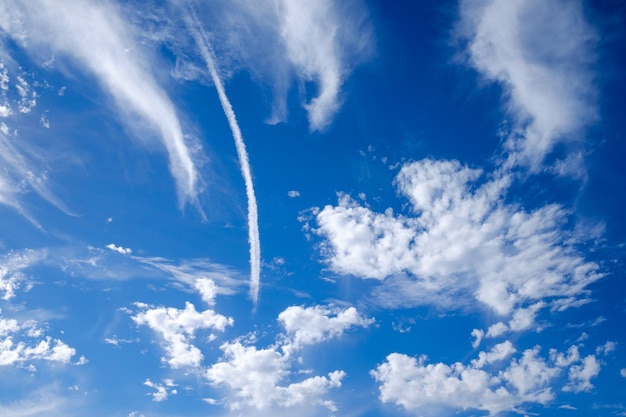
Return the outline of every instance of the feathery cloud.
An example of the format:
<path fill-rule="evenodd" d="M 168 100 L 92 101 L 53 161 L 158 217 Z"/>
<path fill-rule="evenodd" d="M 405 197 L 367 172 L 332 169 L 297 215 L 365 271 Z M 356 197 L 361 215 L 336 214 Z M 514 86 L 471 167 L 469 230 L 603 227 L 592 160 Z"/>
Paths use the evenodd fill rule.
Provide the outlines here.
<path fill-rule="evenodd" d="M 469 62 L 486 80 L 500 83 L 504 88 L 508 112 L 514 120 L 514 127 L 505 145 L 511 153 L 509 163 L 527 166 L 532 170 L 538 170 L 547 154 L 551 152 L 558 143 L 572 143 L 580 140 L 583 129 L 598 119 L 594 75 L 591 68 L 594 61 L 594 46 L 598 36 L 586 21 L 581 1 L 553 0 L 548 1 L 536 0 L 490 0 L 486 1 L 464 0 L 460 3 L 459 35 L 466 43 Z"/>
<path fill-rule="evenodd" d="M 31 54 L 36 54 L 41 50 L 52 50 L 57 59 L 68 56 L 88 72 L 95 76 L 105 91 L 113 97 L 124 121 L 133 124 L 137 116 L 158 134 L 169 155 L 169 167 L 177 185 L 179 204 L 196 200 L 198 176 L 191 151 L 187 145 L 175 107 L 157 82 L 139 53 L 129 53 L 129 48 L 137 47 L 131 26 L 125 22 L 119 9 L 109 3 L 71 0 L 61 3 L 49 0 L 36 0 L 26 3 L 12 0 L 5 3 L 3 10 L 4 18 L 0 20 L 3 29 Z M 29 97 L 24 86 L 25 99 Z"/>

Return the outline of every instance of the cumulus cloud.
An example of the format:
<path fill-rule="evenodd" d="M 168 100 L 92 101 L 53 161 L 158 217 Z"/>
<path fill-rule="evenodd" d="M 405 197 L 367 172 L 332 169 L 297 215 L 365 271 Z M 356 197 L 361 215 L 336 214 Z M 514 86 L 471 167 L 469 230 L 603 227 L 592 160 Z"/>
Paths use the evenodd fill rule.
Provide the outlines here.
<path fill-rule="evenodd" d="M 555 0 L 546 1 L 504 0 L 462 0 L 460 7 L 459 35 L 467 44 L 468 62 L 488 81 L 498 82 L 505 90 L 507 110 L 514 120 L 514 128 L 507 142 L 508 149 L 511 153 L 511 162 L 537 169 L 556 144 L 571 142 L 581 138 L 581 130 L 597 119 L 598 115 L 591 67 L 594 61 L 594 44 L 598 37 L 585 18 L 581 1 Z"/>
<path fill-rule="evenodd" d="M 0 366 L 17 365 L 32 361 L 44 361 L 57 362 L 66 364 L 71 362 L 72 358 L 76 355 L 76 350 L 65 343 L 61 340 L 52 338 L 44 335 L 44 331 L 36 321 L 19 321 L 15 319 L 5 318 L 0 315 Z M 82 364 L 86 363 L 86 359 L 82 356 L 76 364 Z"/>
<path fill-rule="evenodd" d="M 125 22 L 119 9 L 107 3 L 98 2 L 68 1 L 61 3 L 49 0 L 36 0 L 31 2 L 9 1 L 3 5 L 3 17 L 0 21 L 1 28 L 30 53 L 37 54 L 41 49 L 52 50 L 57 60 L 67 57 L 71 58 L 95 77 L 101 85 L 114 99 L 123 118 L 133 126 L 139 126 L 134 121 L 138 118 L 158 134 L 169 155 L 170 170 L 176 182 L 180 204 L 196 200 L 198 176 L 189 146 L 186 142 L 181 125 L 174 106 L 158 83 L 139 52 L 129 53 L 129 48 L 140 49 L 134 38 L 133 28 Z M 22 89 L 25 100 L 30 100 L 19 109 L 27 109 L 32 97 L 23 84 Z"/>
<path fill-rule="evenodd" d="M 558 377 L 564 372 L 569 372 L 569 383 L 562 389 L 567 390 L 571 387 L 582 390 L 591 388 L 590 380 L 598 374 L 599 368 L 594 356 L 590 355 L 583 359 L 576 357 L 568 361 L 558 360 L 563 358 L 563 354 L 552 350 L 548 359 L 541 357 L 539 346 L 522 352 L 520 357 L 513 358 L 503 366 L 498 366 L 503 360 L 515 353 L 515 348 L 507 341 L 493 347 L 490 352 L 480 352 L 478 359 L 472 360 L 469 366 L 459 362 L 449 365 L 444 363 L 428 364 L 425 355 L 417 358 L 397 353 L 389 354 L 384 362 L 370 373 L 380 384 L 380 401 L 387 403 L 395 403 L 410 412 L 418 412 L 422 415 L 440 415 L 443 409 L 468 409 L 486 411 L 493 415 L 503 411 L 522 412 L 524 404 L 548 404 L 554 397 L 553 387 L 558 381 Z M 482 369 L 488 364 L 493 370 Z"/>
<path fill-rule="evenodd" d="M 482 170 L 469 168 L 456 161 L 436 161 L 427 159 L 404 165 L 395 180 L 398 191 L 410 201 L 410 215 L 395 214 L 390 207 L 384 213 L 375 212 L 346 195 L 340 195 L 338 205 L 313 210 L 317 227 L 315 231 L 322 239 L 321 252 L 329 266 L 334 272 L 383 281 L 374 292 L 378 302 L 388 306 L 428 304 L 442 308 L 475 306 L 475 301 L 502 316 L 512 316 L 508 325 L 501 323 L 497 336 L 508 330 L 519 331 L 531 326 L 538 311 L 545 306 L 558 311 L 587 301 L 588 293 L 587 286 L 602 277 L 596 264 L 587 260 L 576 250 L 580 237 L 567 229 L 568 212 L 559 206 L 552 203 L 529 212 L 505 200 L 511 179 L 506 175 L 486 175 Z M 487 337 L 496 336 L 492 328 Z"/>
<path fill-rule="evenodd" d="M 367 326 L 374 321 L 363 317 L 353 308 L 341 309 L 317 306 L 307 308 L 296 306 L 288 308 L 279 314 L 278 320 L 285 329 L 286 334 L 277 336 L 277 342 L 272 346 L 264 348 L 244 344 L 240 341 L 224 343 L 221 347 L 224 354 L 221 360 L 207 369 L 206 375 L 211 385 L 228 387 L 234 396 L 224 401 L 232 409 L 252 408 L 258 410 L 265 410 L 273 408 L 300 407 L 315 405 L 321 405 L 332 411 L 337 408 L 333 402 L 324 398 L 330 389 L 340 387 L 342 379 L 346 376 L 345 372 L 336 370 L 324 376 L 314 376 L 292 383 L 294 373 L 292 369 L 296 361 L 295 352 L 303 346 L 321 342 L 341 336 L 347 329 L 358 326 Z"/>
<path fill-rule="evenodd" d="M 225 354 L 223 360 L 211 366 L 207 371 L 206 375 L 211 384 L 218 386 L 223 385 L 229 387 L 234 394 L 235 399 L 229 400 L 228 404 L 231 409 L 239 409 L 243 407 L 252 407 L 258 410 L 264 410 L 272 406 L 289 407 L 308 405 L 318 403 L 325 405 L 333 409 L 332 403 L 323 401 L 321 397 L 331 388 L 339 387 L 345 375 L 344 371 L 334 371 L 325 376 L 318 376 L 307 378 L 299 382 L 281 385 L 280 383 L 288 376 L 291 363 L 289 356 L 271 348 L 263 349 L 258 349 L 254 346 L 244 346 L 239 342 L 223 344 L 221 348 Z"/>
<path fill-rule="evenodd" d="M 157 402 L 161 402 L 167 400 L 170 395 L 176 395 L 177 393 L 176 384 L 170 379 L 163 380 L 163 384 L 153 382 L 147 378 L 143 385 L 147 386 L 156 390 L 150 394 L 153 398 L 153 401 Z"/>
<path fill-rule="evenodd" d="M 168 363 L 172 368 L 193 367 L 199 367 L 204 357 L 200 349 L 192 343 L 197 331 L 203 329 L 210 329 L 223 332 L 227 326 L 232 326 L 233 319 L 217 313 L 209 309 L 199 313 L 192 304 L 186 301 L 184 310 L 170 307 L 158 307 L 154 308 L 140 303 L 136 305 L 142 310 L 131 318 L 138 325 L 146 325 L 159 334 L 163 340 L 162 344 L 166 354 L 162 361 Z"/>
<path fill-rule="evenodd" d="M 116 245 L 112 243 L 107 245 L 106 244 L 106 248 L 123 255 L 128 255 L 132 253 L 132 249 L 129 248 L 125 248 L 120 246 L 116 246 Z"/>
<path fill-rule="evenodd" d="M 291 306 L 279 314 L 278 319 L 292 342 L 288 345 L 289 349 L 298 349 L 303 346 L 322 342 L 342 335 L 344 331 L 355 326 L 366 327 L 375 322 L 374 319 L 367 318 L 360 315 L 355 307 L 350 307 L 344 310 L 337 308 L 318 306 L 309 307 Z"/>

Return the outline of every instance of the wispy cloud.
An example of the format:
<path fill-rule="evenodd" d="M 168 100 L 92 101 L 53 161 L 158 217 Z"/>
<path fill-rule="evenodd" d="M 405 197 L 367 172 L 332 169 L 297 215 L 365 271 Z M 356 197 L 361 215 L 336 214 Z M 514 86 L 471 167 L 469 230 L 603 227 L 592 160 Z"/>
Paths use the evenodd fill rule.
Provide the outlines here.
<path fill-rule="evenodd" d="M 272 124 L 287 121 L 287 98 L 295 79 L 299 87 L 302 104 L 307 111 L 310 129 L 314 131 L 327 129 L 342 104 L 342 86 L 352 70 L 370 56 L 373 50 L 373 32 L 364 3 L 360 0 L 349 0 L 338 2 L 327 0 L 304 1 L 282 0 L 234 1 L 218 0 L 210 3 L 194 2 L 198 15 L 211 35 L 216 53 L 230 74 L 242 68 L 250 72 L 255 80 L 273 91 L 272 115 L 267 122 Z M 193 64 L 184 58 L 180 71 L 183 78 L 199 76 Z"/>
<path fill-rule="evenodd" d="M 261 250 L 258 221 L 258 210 L 248 155 L 240 128 L 237 121 L 235 113 L 225 91 L 225 88 L 216 66 L 214 54 L 205 31 L 192 10 L 188 17 L 188 23 L 196 43 L 206 64 L 217 91 L 223 109 L 228 121 L 234 139 L 242 173 L 244 179 L 248 204 L 248 237 L 250 248 L 250 263 L 251 271 L 250 294 L 255 307 L 258 301 L 260 281 Z"/>
<path fill-rule="evenodd" d="M 139 128 L 142 123 L 158 134 L 169 155 L 169 167 L 177 185 L 179 204 L 196 201 L 198 177 L 192 153 L 186 143 L 182 128 L 174 106 L 164 91 L 158 84 L 141 54 L 133 36 L 133 28 L 125 22 L 118 8 L 108 3 L 72 0 L 61 3 L 49 0 L 36 0 L 26 3 L 12 0 L 4 3 L 0 23 L 3 29 L 31 54 L 38 54 L 41 50 L 52 51 L 57 60 L 68 57 L 94 75 L 103 88 L 113 97 L 124 121 L 134 128 Z M 137 124 L 137 115 L 141 122 Z"/>
<path fill-rule="evenodd" d="M 505 145 L 510 153 L 509 164 L 520 164 L 538 171 L 545 157 L 560 143 L 574 143 L 582 138 L 582 129 L 598 119 L 593 73 L 591 67 L 594 61 L 594 45 L 597 35 L 585 19 L 581 1 L 555 0 L 546 1 L 504 0 L 490 0 L 486 1 L 464 0 L 460 2 L 460 14 L 459 35 L 467 45 L 467 57 L 469 62 L 486 80 L 500 83 L 505 91 L 507 110 L 515 122 Z"/>

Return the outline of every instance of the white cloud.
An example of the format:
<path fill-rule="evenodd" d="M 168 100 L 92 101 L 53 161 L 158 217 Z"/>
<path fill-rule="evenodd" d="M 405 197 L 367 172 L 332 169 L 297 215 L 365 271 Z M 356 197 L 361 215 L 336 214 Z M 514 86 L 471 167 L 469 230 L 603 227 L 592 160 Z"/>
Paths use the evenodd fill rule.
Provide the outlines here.
<path fill-rule="evenodd" d="M 617 343 L 612 341 L 607 341 L 604 345 L 600 346 L 596 349 L 596 354 L 601 354 L 605 356 L 612 352 L 616 350 L 617 346 Z"/>
<path fill-rule="evenodd" d="M 510 162 L 522 164 L 537 170 L 545 157 L 559 142 L 569 142 L 580 138 L 580 131 L 598 118 L 591 67 L 594 60 L 593 48 L 598 36 L 586 21 L 581 1 L 555 0 L 546 1 L 504 0 L 490 0 L 486 1 L 462 0 L 460 8 L 461 20 L 459 26 L 460 37 L 467 41 L 467 52 L 470 64 L 487 80 L 500 83 L 504 87 L 508 111 L 516 123 L 506 145 L 512 153 Z"/>
<path fill-rule="evenodd" d="M 26 278 L 22 271 L 40 262 L 46 257 L 45 251 L 25 250 L 22 251 L 14 251 L 4 255 L 0 256 L 0 299 L 4 300 L 8 300 L 16 296 L 16 292 L 22 285 Z"/>
<path fill-rule="evenodd" d="M 600 364 L 597 360 L 594 355 L 587 355 L 582 361 L 582 363 L 574 365 L 569 369 L 569 376 L 568 374 L 569 384 L 564 389 L 564 391 L 572 391 L 577 393 L 583 391 L 590 391 L 593 387 L 590 381 L 598 375 L 600 371 Z"/>
<path fill-rule="evenodd" d="M 161 402 L 168 399 L 169 395 L 175 395 L 178 393 L 175 387 L 177 386 L 172 380 L 168 379 L 164 380 L 164 384 L 156 383 L 152 382 L 149 378 L 142 384 L 147 386 L 156 390 L 156 391 L 150 394 L 155 402 Z"/>
<path fill-rule="evenodd" d="M 207 371 L 206 375 L 210 383 L 217 386 L 221 385 L 229 387 L 233 392 L 235 399 L 227 401 L 230 409 L 239 409 L 245 407 L 250 407 L 260 410 L 268 409 L 272 406 L 286 407 L 303 406 L 317 403 L 325 405 L 332 409 L 334 404 L 322 400 L 322 396 L 330 389 L 341 386 L 341 381 L 346 374 L 341 371 L 334 371 L 325 376 L 310 377 L 300 382 L 280 385 L 288 376 L 291 365 L 289 356 L 271 348 L 265 349 L 258 349 L 253 346 L 244 346 L 238 342 L 224 344 L 220 347 L 224 352 L 223 360 L 211 366 Z"/>
<path fill-rule="evenodd" d="M 168 152 L 170 160 L 170 170 L 176 182 L 180 204 L 196 198 L 198 177 L 190 149 L 187 145 L 176 110 L 164 91 L 160 88 L 143 58 L 133 37 L 133 28 L 128 25 L 117 8 L 107 3 L 78 1 L 73 0 L 60 3 L 50 0 L 35 0 L 30 2 L 10 1 L 5 3 L 3 10 L 6 15 L 0 22 L 2 29 L 31 53 L 36 54 L 42 49 L 52 53 L 60 61 L 62 57 L 71 57 L 96 77 L 102 86 L 115 100 L 122 117 L 133 127 L 138 127 L 137 116 L 159 135 Z M 25 86 L 21 84 L 25 97 L 29 97 Z M 127 53 L 128 48 L 136 48 L 133 53 Z"/>
<path fill-rule="evenodd" d="M 215 303 L 215 298 L 219 290 L 217 286 L 214 281 L 206 278 L 200 278 L 196 280 L 195 287 L 200 294 L 203 301 L 210 306 L 213 306 Z"/>
<path fill-rule="evenodd" d="M 620 375 L 625 378 L 626 378 L 626 368 L 624 368 L 620 370 Z"/>
<path fill-rule="evenodd" d="M 511 342 L 507 340 L 507 341 L 501 343 L 494 346 L 491 351 L 487 352 L 479 352 L 478 359 L 472 361 L 471 363 L 473 367 L 479 369 L 483 367 L 484 365 L 503 360 L 516 352 L 516 350 L 513 346 Z"/>
<path fill-rule="evenodd" d="M 458 362 L 451 365 L 442 363 L 428 364 L 425 356 L 417 358 L 397 353 L 389 354 L 384 362 L 370 373 L 380 384 L 380 401 L 394 403 L 411 412 L 416 412 L 422 415 L 441 415 L 444 409 L 467 409 L 487 411 L 492 415 L 505 411 L 523 412 L 523 406 L 527 404 L 548 404 L 554 397 L 553 386 L 559 381 L 558 377 L 569 367 L 569 383 L 563 389 L 574 386 L 578 389 L 587 389 L 591 386 L 589 380 L 596 376 L 600 368 L 592 354 L 582 360 L 578 357 L 571 362 L 558 362 L 558 358 L 564 358 L 563 354 L 551 351 L 549 361 L 539 356 L 540 351 L 539 347 L 525 350 L 519 358 L 514 358 L 502 367 L 501 362 L 516 351 L 509 341 L 493 346 L 490 352 L 480 352 L 478 359 L 472 360 L 469 366 Z M 486 364 L 495 368 L 493 372 L 482 369 Z"/>
<path fill-rule="evenodd" d="M 394 214 L 391 208 L 382 213 L 375 212 L 345 195 L 340 195 L 338 205 L 312 210 L 317 224 L 316 233 L 323 238 L 321 252 L 331 269 L 338 273 L 384 281 L 374 292 L 378 302 L 386 306 L 429 304 L 441 308 L 473 306 L 475 300 L 502 316 L 512 315 L 509 325 L 500 329 L 499 335 L 509 328 L 519 330 L 530 327 L 538 310 L 546 305 L 558 311 L 587 301 L 587 286 L 602 277 L 596 264 L 585 260 L 575 248 L 582 236 L 567 229 L 568 213 L 560 206 L 552 204 L 528 211 L 506 201 L 506 193 L 511 181 L 508 176 L 485 176 L 481 170 L 468 168 L 455 161 L 435 161 L 427 159 L 404 165 L 394 181 L 400 193 L 411 202 L 411 216 Z M 495 336 L 493 328 L 487 336 Z"/>
<path fill-rule="evenodd" d="M 258 220 L 258 207 L 254 187 L 249 159 L 244 140 L 235 113 L 226 93 L 224 85 L 216 64 L 214 53 L 204 28 L 193 11 L 189 17 L 189 27 L 208 69 L 218 94 L 219 99 L 231 130 L 240 163 L 240 169 L 244 180 L 248 205 L 248 233 L 251 275 L 250 284 L 250 294 L 255 308 L 257 304 L 260 286 L 261 251 Z"/>
<path fill-rule="evenodd" d="M 199 2 L 195 4 L 199 17 L 211 32 L 211 37 L 220 41 L 215 43 L 216 54 L 226 69 L 233 71 L 242 67 L 251 72 L 256 79 L 270 85 L 275 96 L 269 123 L 277 123 L 287 120 L 287 96 L 295 75 L 300 87 L 303 105 L 307 112 L 311 130 L 322 130 L 329 125 L 342 104 L 341 89 L 351 70 L 369 56 L 372 48 L 372 30 L 364 3 L 360 0 L 350 0 L 337 3 L 329 0 L 259 0 L 254 2 L 240 1 L 216 1 L 206 4 Z M 181 71 L 181 76 L 195 78 L 198 72 L 192 63 L 185 62 Z"/>
<path fill-rule="evenodd" d="M 295 306 L 288 308 L 279 314 L 278 319 L 287 332 L 283 335 L 278 335 L 277 341 L 273 346 L 262 349 L 244 344 L 240 341 L 225 343 L 220 347 L 224 353 L 220 361 L 208 368 L 206 375 L 211 385 L 228 387 L 233 396 L 223 401 L 232 409 L 252 408 L 258 410 L 266 410 L 274 408 L 309 407 L 313 405 L 321 405 L 332 411 L 336 410 L 335 403 L 324 398 L 330 389 L 340 387 L 342 379 L 347 375 L 339 369 L 329 373 L 325 376 L 313 376 L 296 382 L 292 382 L 294 376 L 302 374 L 293 370 L 295 363 L 302 359 L 294 357 L 295 352 L 306 345 L 322 342 L 340 336 L 348 329 L 354 327 L 364 327 L 370 325 L 373 321 L 362 316 L 352 307 L 345 309 L 317 306 L 307 308 Z"/>
<path fill-rule="evenodd" d="M 360 315 L 354 306 L 343 310 L 339 308 L 316 306 L 306 308 L 299 306 L 290 306 L 278 315 L 278 320 L 285 329 L 292 342 L 284 347 L 288 351 L 292 349 L 298 349 L 304 346 L 321 342 L 332 338 L 341 336 L 346 330 L 357 326 L 366 327 L 375 322 L 375 319 L 369 319 Z"/>
<path fill-rule="evenodd" d="M 293 198 L 300 197 L 300 192 L 296 190 L 291 190 L 287 193 L 289 197 Z"/>
<path fill-rule="evenodd" d="M 232 326 L 233 319 L 217 313 L 209 309 L 201 312 L 197 312 L 193 304 L 186 302 L 184 310 L 168 307 L 151 308 L 141 304 L 136 305 L 143 310 L 131 318 L 138 325 L 146 325 L 158 333 L 163 339 L 163 347 L 167 356 L 161 359 L 173 368 L 190 367 L 199 367 L 204 357 L 199 348 L 191 343 L 199 329 L 210 329 L 223 332 L 227 326 Z"/>
<path fill-rule="evenodd" d="M 76 354 L 76 350 L 60 340 L 43 335 L 43 330 L 36 322 L 31 320 L 23 322 L 13 319 L 9 319 L 3 318 L 0 314 L 0 366 L 4 366 L 18 364 L 31 361 L 47 361 L 68 364 Z M 76 364 L 83 364 L 87 362 L 82 356 Z"/>
<path fill-rule="evenodd" d="M 480 344 L 485 334 L 484 330 L 478 329 L 473 329 L 471 333 L 471 335 L 474 339 L 473 343 L 472 341 L 472 346 L 473 348 L 477 348 Z"/>
<path fill-rule="evenodd" d="M 125 248 L 120 246 L 116 246 L 116 245 L 112 243 L 107 245 L 106 244 L 106 248 L 123 255 L 128 255 L 132 253 L 132 249 L 129 248 Z"/>

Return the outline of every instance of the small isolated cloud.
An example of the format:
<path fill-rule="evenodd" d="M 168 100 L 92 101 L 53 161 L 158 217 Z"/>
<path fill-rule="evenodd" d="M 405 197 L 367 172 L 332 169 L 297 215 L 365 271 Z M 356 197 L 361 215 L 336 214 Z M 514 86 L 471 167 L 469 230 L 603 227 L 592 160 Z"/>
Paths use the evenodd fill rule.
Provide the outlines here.
<path fill-rule="evenodd" d="M 291 190 L 287 193 L 289 197 L 293 198 L 300 197 L 300 192 L 295 190 Z"/>
<path fill-rule="evenodd" d="M 579 356 L 564 362 L 562 353 L 551 350 L 549 358 L 540 357 L 540 347 L 524 350 L 520 356 L 504 361 L 517 351 L 510 342 L 506 341 L 493 347 L 489 352 L 480 352 L 478 358 L 467 365 L 458 362 L 450 365 L 443 363 L 429 364 L 425 355 L 417 358 L 398 353 L 389 354 L 386 360 L 370 373 L 379 384 L 380 400 L 384 403 L 393 403 L 402 407 L 409 412 L 427 416 L 441 415 L 443 410 L 451 409 L 476 410 L 485 411 L 493 415 L 506 411 L 521 412 L 521 407 L 527 404 L 548 404 L 554 397 L 554 385 L 559 381 L 558 377 L 565 372 L 569 372 L 568 383 L 563 389 L 586 390 L 592 386 L 589 381 L 597 375 L 599 368 L 594 356 L 590 355 L 582 360 Z"/>
<path fill-rule="evenodd" d="M 617 346 L 617 343 L 612 341 L 607 341 L 604 345 L 600 346 L 596 349 L 596 354 L 605 356 L 612 352 L 616 350 Z"/>
<path fill-rule="evenodd" d="M 506 195 L 512 180 L 508 175 L 487 176 L 482 170 L 469 168 L 456 161 L 426 159 L 404 165 L 395 179 L 397 190 L 411 202 L 409 215 L 395 214 L 391 208 L 382 213 L 374 211 L 346 195 L 341 194 L 337 205 L 312 210 L 317 227 L 313 229 L 322 239 L 321 254 L 333 272 L 382 281 L 373 293 L 377 302 L 388 307 L 427 305 L 443 308 L 486 306 L 500 316 L 510 316 L 508 324 L 503 323 L 487 332 L 486 337 L 494 337 L 508 331 L 521 331 L 532 326 L 538 311 L 545 307 L 560 311 L 587 302 L 589 285 L 602 277 L 597 264 L 586 260 L 576 249 L 582 237 L 567 228 L 568 212 L 557 204 L 551 204 L 529 211 L 507 201 Z"/>
<path fill-rule="evenodd" d="M 511 162 L 538 169 L 544 158 L 559 143 L 571 142 L 581 138 L 580 131 L 598 118 L 592 67 L 594 60 L 594 49 L 598 36 L 585 19 L 582 2 L 565 0 L 536 1 L 514 0 L 510 1 L 490 0 L 486 1 L 462 0 L 460 6 L 459 35 L 466 44 L 469 63 L 488 81 L 498 82 L 505 90 L 507 110 L 514 119 L 514 127 L 507 141 L 507 146 L 511 154 Z"/>
<path fill-rule="evenodd" d="M 170 395 L 175 395 L 178 393 L 176 387 L 177 385 L 170 379 L 164 380 L 162 384 L 160 383 L 153 383 L 150 379 L 146 379 L 146 381 L 142 384 L 154 389 L 156 391 L 148 395 L 153 396 L 153 401 L 157 402 L 161 402 L 167 400 Z"/>
<path fill-rule="evenodd" d="M 626 368 L 624 368 L 620 370 L 620 375 L 625 378 L 626 378 Z"/>
<path fill-rule="evenodd" d="M 480 329 L 473 329 L 471 333 L 471 335 L 474 339 L 473 343 L 472 341 L 472 346 L 473 348 L 477 348 L 480 344 L 485 335 L 484 331 Z"/>
<path fill-rule="evenodd" d="M 116 246 L 116 245 L 112 243 L 107 245 L 106 244 L 106 248 L 123 255 L 128 255 L 132 253 L 132 249 L 129 248 L 125 248 L 120 246 Z"/>

